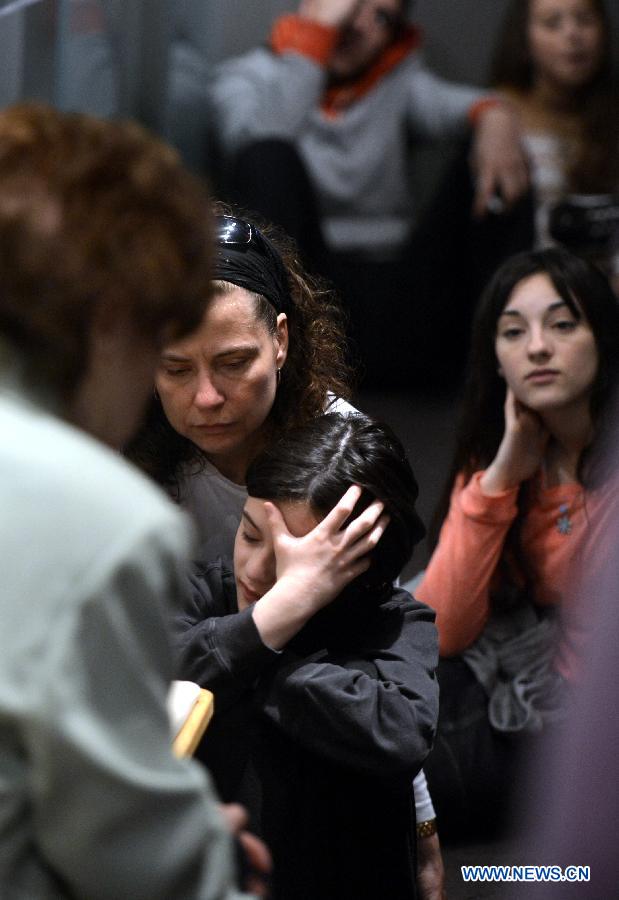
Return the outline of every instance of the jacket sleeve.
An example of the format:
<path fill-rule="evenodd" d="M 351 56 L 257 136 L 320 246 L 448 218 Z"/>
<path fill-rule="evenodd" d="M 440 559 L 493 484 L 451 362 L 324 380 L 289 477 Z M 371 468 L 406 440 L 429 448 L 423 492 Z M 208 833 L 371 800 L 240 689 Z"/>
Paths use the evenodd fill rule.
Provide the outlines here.
<path fill-rule="evenodd" d="M 489 594 L 492 580 L 502 554 L 506 535 L 517 513 L 517 487 L 492 498 L 483 494 L 479 482 L 483 472 L 477 472 L 465 486 L 463 475 L 458 476 L 452 493 L 448 515 L 442 527 L 437 545 L 419 586 L 416 590 L 416 596 L 435 610 L 441 656 L 450 656 L 460 653 L 477 638 L 485 626 L 489 613 Z"/>
<path fill-rule="evenodd" d="M 311 657 L 300 658 L 286 650 L 278 668 L 262 680 L 256 697 L 266 717 L 288 736 L 316 754 L 346 766 L 375 775 L 414 774 L 421 766 L 431 747 L 438 711 L 438 690 L 434 672 L 437 661 L 437 642 L 433 611 L 415 601 L 405 591 L 398 591 L 394 599 L 381 609 L 379 619 L 373 619 L 362 640 L 355 634 L 353 651 L 319 652 Z"/>
<path fill-rule="evenodd" d="M 471 116 L 478 102 L 491 95 L 479 88 L 447 81 L 433 73 L 424 66 L 417 54 L 409 64 L 411 68 L 408 84 L 408 117 L 413 133 L 420 137 L 431 139 L 452 138 L 464 134 L 467 126 L 472 124 Z"/>
<path fill-rule="evenodd" d="M 237 612 L 231 573 L 226 573 L 218 564 L 190 574 L 182 609 L 173 619 L 173 641 L 179 662 L 178 677 L 194 681 L 214 692 L 217 713 L 223 711 L 236 701 L 241 694 L 252 687 L 263 669 L 280 658 L 280 654 L 264 645 L 254 622 L 251 608 Z"/>
<path fill-rule="evenodd" d="M 215 73 L 211 89 L 211 97 L 223 150 L 233 154 L 248 143 L 264 138 L 296 139 L 311 113 L 318 108 L 326 82 L 326 62 L 336 38 L 336 31 L 309 23 L 296 16 L 286 16 L 276 21 L 271 38 L 271 46 L 256 49 L 243 56 L 227 60 L 220 65 Z"/>
<path fill-rule="evenodd" d="M 32 771 L 32 806 L 37 842 L 47 863 L 67 886 L 71 895 L 91 898 L 124 897 L 153 900 L 175 897 L 199 897 L 208 900 L 231 900 L 242 897 L 233 887 L 231 843 L 207 775 L 192 760 L 177 760 L 172 753 L 166 699 L 172 667 L 164 601 L 179 597 L 179 559 L 171 550 L 170 521 L 166 520 L 165 534 L 141 535 L 108 566 L 93 565 L 79 584 L 86 600 L 78 605 L 62 604 L 40 658 L 30 667 L 29 676 L 37 681 L 37 709 L 26 728 L 25 749 Z"/>

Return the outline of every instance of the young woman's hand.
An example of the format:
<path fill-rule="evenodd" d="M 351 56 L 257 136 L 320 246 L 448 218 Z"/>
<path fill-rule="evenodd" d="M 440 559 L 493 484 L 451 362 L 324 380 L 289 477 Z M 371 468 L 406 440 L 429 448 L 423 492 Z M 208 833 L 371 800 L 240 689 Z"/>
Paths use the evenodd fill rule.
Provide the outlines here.
<path fill-rule="evenodd" d="M 281 513 L 272 503 L 264 502 L 265 510 L 272 533 L 276 564 L 277 583 L 254 605 L 253 618 L 264 643 L 275 649 L 280 649 L 294 636 L 313 615 L 337 597 L 350 582 L 369 568 L 371 551 L 376 547 L 389 522 L 382 503 L 378 501 L 373 502 L 344 528 L 344 524 L 351 514 L 361 494 L 361 488 L 354 486 L 349 488 L 339 502 L 317 526 L 302 537 L 295 537 L 289 531 Z"/>
<path fill-rule="evenodd" d="M 492 496 L 517 486 L 531 477 L 541 466 L 548 441 L 549 435 L 539 415 L 516 399 L 512 390 L 508 387 L 505 402 L 505 431 L 495 458 L 481 478 L 480 485 L 484 494 Z"/>
<path fill-rule="evenodd" d="M 295 537 L 288 531 L 283 516 L 274 504 L 265 502 L 265 509 L 272 533 L 276 560 L 277 579 L 285 578 L 310 595 L 315 611 L 333 600 L 349 582 L 368 569 L 370 564 L 369 555 L 378 543 L 388 523 L 388 517 L 383 514 L 384 504 L 376 500 L 344 528 L 342 527 L 351 514 L 362 492 L 358 486 L 350 487 L 339 502 L 314 529 L 302 537 Z"/>

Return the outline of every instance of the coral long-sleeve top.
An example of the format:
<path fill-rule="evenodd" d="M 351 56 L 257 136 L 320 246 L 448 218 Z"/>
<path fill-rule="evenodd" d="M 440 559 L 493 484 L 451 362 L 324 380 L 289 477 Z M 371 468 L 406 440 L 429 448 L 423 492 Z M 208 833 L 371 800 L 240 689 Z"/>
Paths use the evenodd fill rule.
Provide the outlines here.
<path fill-rule="evenodd" d="M 475 641 L 483 629 L 490 613 L 490 594 L 497 581 L 499 562 L 504 552 L 506 535 L 516 516 L 518 487 L 494 496 L 484 496 L 479 483 L 484 472 L 476 472 L 466 484 L 463 474 L 458 476 L 452 492 L 449 511 L 441 530 L 437 546 L 415 596 L 436 610 L 441 656 L 457 655 Z M 606 534 L 605 517 L 599 515 L 601 497 L 575 483 L 546 487 L 536 478 L 521 532 L 522 551 L 528 560 L 533 579 L 533 602 L 543 607 L 572 601 L 574 587 L 585 570 L 590 571 L 591 557 L 586 548 L 595 547 Z M 559 651 L 558 668 L 566 674 L 572 667 L 570 647 L 563 646 Z M 596 554 L 596 563 L 604 557 Z"/>

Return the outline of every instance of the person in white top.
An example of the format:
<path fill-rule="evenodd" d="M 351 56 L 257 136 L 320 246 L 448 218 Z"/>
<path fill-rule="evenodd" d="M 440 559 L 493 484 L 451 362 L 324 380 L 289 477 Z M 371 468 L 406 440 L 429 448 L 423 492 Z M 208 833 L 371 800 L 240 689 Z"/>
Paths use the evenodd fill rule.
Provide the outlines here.
<path fill-rule="evenodd" d="M 614 200 L 615 216 L 607 211 L 619 189 L 619 84 L 613 73 L 612 30 L 608 9 L 602 0 L 515 0 L 507 10 L 502 33 L 497 43 L 492 82 L 512 103 L 519 113 L 522 124 L 522 138 L 528 153 L 535 198 L 535 239 L 537 247 L 547 247 L 560 240 L 577 252 L 593 253 L 619 289 L 619 211 Z M 587 211 L 592 209 L 594 196 L 596 209 L 606 202 L 607 213 L 589 213 L 593 230 L 586 234 Z M 554 208 L 571 195 L 573 205 L 558 218 Z M 583 222 L 581 239 L 575 227 L 579 221 Z"/>
<path fill-rule="evenodd" d="M 327 287 L 301 269 L 294 247 L 272 229 L 224 212 L 216 216 L 215 260 L 211 296 L 205 296 L 201 326 L 188 338 L 169 343 L 162 352 L 156 379 L 156 389 L 147 423 L 126 453 L 157 481 L 195 518 L 199 539 L 195 561 L 210 562 L 220 557 L 231 559 L 234 540 L 247 494 L 244 485 L 246 469 L 256 454 L 283 429 L 305 423 L 326 411 L 355 411 L 345 401 L 350 397 L 352 376 L 345 357 L 345 338 L 337 303 Z"/>

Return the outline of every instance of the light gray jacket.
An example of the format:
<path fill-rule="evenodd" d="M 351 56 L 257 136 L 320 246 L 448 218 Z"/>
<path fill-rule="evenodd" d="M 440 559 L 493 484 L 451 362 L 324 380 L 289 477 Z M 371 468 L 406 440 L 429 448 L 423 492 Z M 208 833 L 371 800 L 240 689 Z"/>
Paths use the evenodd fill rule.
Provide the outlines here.
<path fill-rule="evenodd" d="M 2 900 L 46 900 L 65 897 L 96 898 L 233 900 L 240 897 L 232 884 L 230 842 L 206 776 L 196 764 L 172 757 L 165 699 L 173 668 L 167 633 L 167 602 L 178 598 L 180 571 L 189 547 L 189 531 L 183 516 L 151 485 L 114 454 L 30 400 L 7 373 L 0 376 L 0 882 Z"/>

